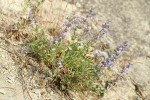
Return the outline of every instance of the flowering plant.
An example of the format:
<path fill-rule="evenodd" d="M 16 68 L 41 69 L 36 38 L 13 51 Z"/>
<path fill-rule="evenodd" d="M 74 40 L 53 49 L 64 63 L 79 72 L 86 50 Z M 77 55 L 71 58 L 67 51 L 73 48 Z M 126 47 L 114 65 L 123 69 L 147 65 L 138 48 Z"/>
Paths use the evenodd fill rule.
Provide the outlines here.
<path fill-rule="evenodd" d="M 110 29 L 109 23 L 106 23 L 102 24 L 102 29 L 100 30 L 95 29 L 92 24 L 91 17 L 87 16 L 86 18 L 77 16 L 77 17 L 73 16 L 75 17 L 67 17 L 64 23 L 60 32 L 62 34 L 54 36 L 52 36 L 49 38 L 44 37 L 43 34 L 39 34 L 31 41 L 30 45 L 32 50 L 35 55 L 44 61 L 48 68 L 51 68 L 48 70 L 52 70 L 52 75 L 51 77 L 53 78 L 52 83 L 56 84 L 57 87 L 62 90 L 88 91 L 92 91 L 99 94 L 103 96 L 105 92 L 113 86 L 118 80 L 122 80 L 125 74 L 128 73 L 128 70 L 131 64 L 128 64 L 129 60 L 128 61 L 125 57 L 124 59 L 124 53 L 127 49 L 128 45 L 127 46 L 127 42 L 125 42 L 114 50 L 110 50 L 104 51 L 106 50 L 99 50 L 97 53 L 94 46 L 99 42 L 103 36 L 103 35 L 107 34 L 109 27 Z M 92 48 L 93 48 L 95 49 L 90 50 Z M 101 53 L 104 52 L 106 53 Z"/>

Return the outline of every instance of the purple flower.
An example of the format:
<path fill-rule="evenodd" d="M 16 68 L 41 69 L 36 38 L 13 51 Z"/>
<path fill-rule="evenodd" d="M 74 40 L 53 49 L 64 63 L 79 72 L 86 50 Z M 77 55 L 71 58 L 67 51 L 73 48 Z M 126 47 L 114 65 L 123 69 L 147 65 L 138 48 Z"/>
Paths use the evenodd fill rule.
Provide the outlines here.
<path fill-rule="evenodd" d="M 123 70 L 119 72 L 123 75 L 126 75 L 128 73 L 129 69 L 129 68 L 133 65 L 129 63 L 126 68 L 122 69 Z"/>
<path fill-rule="evenodd" d="M 85 29 L 88 34 L 90 31 L 90 30 L 87 26 Z"/>
<path fill-rule="evenodd" d="M 104 63 L 108 62 L 107 61 L 106 57 L 103 56 L 104 60 Z"/>
<path fill-rule="evenodd" d="M 115 66 L 115 59 L 109 58 L 105 59 L 107 58 L 104 57 L 103 67 L 106 68 L 111 68 Z"/>
<path fill-rule="evenodd" d="M 114 67 L 115 65 L 115 63 L 113 62 L 110 63 L 110 68 Z"/>
<path fill-rule="evenodd" d="M 128 45 L 127 42 L 125 42 L 117 48 L 118 51 L 122 51 L 126 50 Z"/>
<path fill-rule="evenodd" d="M 116 73 L 114 73 L 113 76 L 115 77 L 119 74 Z"/>
<path fill-rule="evenodd" d="M 73 30 L 74 28 L 73 24 L 70 24 L 70 30 Z"/>
<path fill-rule="evenodd" d="M 86 17 L 86 23 L 88 26 L 89 22 L 88 19 Z"/>
<path fill-rule="evenodd" d="M 118 47 L 117 48 L 117 54 L 122 55 L 123 51 L 127 51 L 126 50 L 128 46 L 127 42 L 124 42 L 123 44 Z"/>
<path fill-rule="evenodd" d="M 29 13 L 28 18 L 32 23 L 36 23 L 36 22 L 33 16 L 33 9 L 30 8 L 30 9 Z"/>
<path fill-rule="evenodd" d="M 105 29 L 103 29 L 100 31 L 104 34 L 107 34 L 107 29 L 103 28 Z"/>
<path fill-rule="evenodd" d="M 121 46 L 116 49 L 119 51 L 123 51 L 123 47 Z"/>
<path fill-rule="evenodd" d="M 100 41 L 100 36 L 98 34 L 96 37 L 97 42 L 99 39 Z"/>
<path fill-rule="evenodd" d="M 117 54 L 113 53 L 109 56 L 113 59 L 117 56 L 115 55 Z"/>
<path fill-rule="evenodd" d="M 121 75 L 120 78 L 121 82 L 123 79 L 123 77 Z"/>
<path fill-rule="evenodd" d="M 110 28 L 110 24 L 106 22 L 102 24 L 102 27 L 107 29 Z"/>
<path fill-rule="evenodd" d="M 62 62 L 63 61 L 60 61 L 57 63 L 60 69 L 61 68 L 63 67 Z"/>
<path fill-rule="evenodd" d="M 125 69 L 122 73 L 122 75 L 126 75 L 128 73 L 128 69 Z"/>
<path fill-rule="evenodd" d="M 56 39 L 55 44 L 58 44 L 58 41 Z"/>
<path fill-rule="evenodd" d="M 66 38 L 66 33 L 63 33 L 62 36 L 64 38 Z"/>
<path fill-rule="evenodd" d="M 97 55 L 100 59 L 103 55 L 101 53 L 97 53 Z"/>
<path fill-rule="evenodd" d="M 104 74 L 104 71 L 102 70 L 99 71 L 101 72 L 99 73 Z"/>
<path fill-rule="evenodd" d="M 60 37 L 56 37 L 55 44 L 58 44 L 59 42 Z"/>
<path fill-rule="evenodd" d="M 110 60 L 107 62 L 109 66 L 109 68 L 111 68 L 115 65 L 113 61 L 111 60 Z"/>
<path fill-rule="evenodd" d="M 77 24 L 79 25 L 80 24 L 80 20 L 77 20 Z"/>
<path fill-rule="evenodd" d="M 109 83 L 107 89 L 110 90 L 112 89 L 111 83 L 110 85 Z"/>

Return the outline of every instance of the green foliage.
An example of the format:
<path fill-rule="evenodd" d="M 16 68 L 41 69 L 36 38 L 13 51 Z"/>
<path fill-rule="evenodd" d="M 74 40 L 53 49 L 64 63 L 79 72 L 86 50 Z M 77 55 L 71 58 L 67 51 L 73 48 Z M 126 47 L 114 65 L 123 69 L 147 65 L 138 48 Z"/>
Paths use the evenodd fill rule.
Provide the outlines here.
<path fill-rule="evenodd" d="M 66 45 L 64 39 L 62 39 L 58 40 L 58 44 L 55 43 L 58 37 L 57 37 L 52 41 L 47 39 L 41 35 L 38 34 L 30 44 L 31 48 L 35 55 L 37 55 L 40 59 L 44 60 L 48 67 L 49 65 L 53 71 L 53 76 L 54 80 L 53 83 L 57 83 L 57 84 L 61 90 L 65 90 L 68 89 L 81 91 L 90 90 L 94 90 L 94 86 L 95 87 L 93 82 L 97 79 L 97 74 L 95 69 L 93 65 L 94 65 L 93 62 L 94 62 L 92 58 L 85 57 L 88 52 L 89 46 L 88 44 L 83 44 L 78 41 L 74 42 L 68 46 Z"/>

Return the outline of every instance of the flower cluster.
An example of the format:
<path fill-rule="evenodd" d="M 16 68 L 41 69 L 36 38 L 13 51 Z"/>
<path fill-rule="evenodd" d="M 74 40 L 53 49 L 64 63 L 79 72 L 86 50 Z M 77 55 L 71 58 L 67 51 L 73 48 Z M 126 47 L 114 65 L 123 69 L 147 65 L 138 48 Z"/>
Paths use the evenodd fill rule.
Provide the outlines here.
<path fill-rule="evenodd" d="M 118 49 L 114 50 L 114 52 L 110 52 L 109 55 L 109 57 L 107 58 L 104 56 L 100 54 L 97 55 L 101 58 L 99 59 L 103 59 L 103 63 L 102 67 L 107 68 L 107 69 L 112 68 L 115 64 L 115 63 L 119 58 L 122 53 L 127 50 L 127 45 L 128 47 L 127 42 L 124 42 L 123 44 L 116 48 Z"/>
<path fill-rule="evenodd" d="M 86 41 L 89 42 L 95 42 L 95 43 L 99 41 L 102 37 L 104 35 L 108 33 L 108 29 L 110 28 L 110 23 L 108 22 L 103 23 L 102 25 L 102 29 L 97 30 L 97 28 L 93 25 L 92 21 L 93 22 L 91 18 L 88 16 L 85 17 L 87 18 L 76 16 L 72 16 L 74 17 L 68 17 L 66 18 L 64 23 L 62 27 L 62 30 L 64 34 L 72 33 L 71 34 L 71 36 L 74 37 L 74 36 L 79 38 L 79 40 L 83 40 L 83 38 L 86 38 Z"/>
<path fill-rule="evenodd" d="M 117 48 L 117 53 L 121 55 L 123 51 L 125 51 L 126 50 L 128 45 L 127 42 L 124 42 L 123 44 L 118 47 Z"/>
<path fill-rule="evenodd" d="M 125 68 L 121 69 L 120 71 L 121 77 L 120 75 L 121 79 L 124 75 L 128 74 L 129 70 L 132 65 L 130 62 L 129 64 L 127 64 Z"/>
<path fill-rule="evenodd" d="M 125 63 L 124 64 L 124 59 L 121 59 L 123 55 L 127 49 L 128 47 L 127 42 L 124 42 L 123 44 L 119 46 L 114 50 L 106 53 L 106 54 L 102 52 L 98 52 L 96 56 L 98 57 L 98 60 L 99 58 L 97 65 L 96 63 L 96 68 L 99 73 L 99 79 L 102 80 L 103 86 L 106 86 L 107 84 L 107 88 L 105 89 L 111 89 L 113 85 L 115 85 L 118 80 L 123 80 L 124 77 L 128 72 L 132 64 L 128 63 L 129 62 Z"/>

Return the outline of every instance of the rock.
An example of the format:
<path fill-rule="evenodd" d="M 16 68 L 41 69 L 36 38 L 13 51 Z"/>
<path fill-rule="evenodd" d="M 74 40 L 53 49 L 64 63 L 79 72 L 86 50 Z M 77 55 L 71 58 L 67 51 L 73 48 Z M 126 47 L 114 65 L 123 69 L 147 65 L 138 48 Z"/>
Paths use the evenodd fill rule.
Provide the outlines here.
<path fill-rule="evenodd" d="M 0 94 L 1 94 L 5 95 L 7 93 L 3 90 L 5 89 L 0 89 Z"/>
<path fill-rule="evenodd" d="M 10 97 L 13 100 L 23 100 L 24 98 L 22 91 L 22 87 L 20 82 L 17 80 L 16 79 L 17 75 L 16 67 L 15 65 L 15 69 L 13 65 L 14 65 L 14 61 L 11 58 L 10 54 L 6 51 L 0 48 L 0 100 L 10 100 Z M 11 83 L 7 82 L 8 78 L 7 80 L 8 76 L 10 79 L 8 80 L 14 80 L 10 82 Z M 0 46 L 2 46 L 1 41 L 0 42 Z M 9 76 L 11 75 L 14 77 Z"/>
<path fill-rule="evenodd" d="M 112 90 L 108 91 L 108 93 L 104 95 L 104 98 L 103 96 L 102 100 L 142 100 L 142 98 L 141 98 L 136 94 L 134 90 L 135 90 L 135 88 L 130 80 L 125 80 L 127 81 L 123 80 L 122 82 L 117 82 L 119 83 L 115 86 L 117 87 L 112 88 Z"/>
<path fill-rule="evenodd" d="M 150 98 L 149 99 L 150 93 L 150 76 L 149 78 L 150 74 L 150 60 L 145 58 L 140 57 L 138 58 L 137 59 L 133 61 L 133 67 L 131 73 L 129 75 L 134 82 L 133 84 L 137 86 L 137 90 L 136 91 L 140 94 L 143 99 L 144 100 L 149 100 Z"/>
<path fill-rule="evenodd" d="M 7 0 L 3 1 L 5 0 L 0 0 L 0 14 L 1 12 L 0 17 L 0 23 L 4 23 L 5 21 L 5 25 L 7 23 L 12 24 L 12 22 L 17 22 L 19 18 L 20 18 L 23 13 L 24 0 Z"/>
<path fill-rule="evenodd" d="M 77 2 L 76 5 L 79 9 L 81 6 L 81 4 Z"/>

